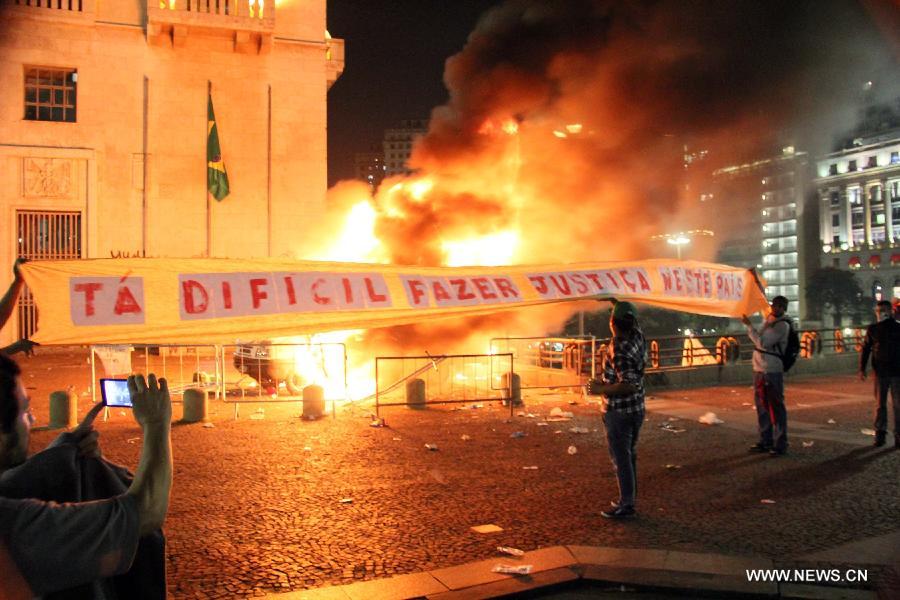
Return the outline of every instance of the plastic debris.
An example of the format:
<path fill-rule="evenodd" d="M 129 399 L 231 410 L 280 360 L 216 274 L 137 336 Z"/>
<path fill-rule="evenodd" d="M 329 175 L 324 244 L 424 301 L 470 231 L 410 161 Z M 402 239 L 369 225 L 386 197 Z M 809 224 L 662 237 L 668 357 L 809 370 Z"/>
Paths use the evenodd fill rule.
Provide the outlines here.
<path fill-rule="evenodd" d="M 543 426 L 548 426 L 548 423 L 544 422 L 538 422 L 536 425 L 540 427 Z"/>
<path fill-rule="evenodd" d="M 510 565 L 500 564 L 493 567 L 492 571 L 498 573 L 517 575 L 527 575 L 531 573 L 532 565 Z"/>
<path fill-rule="evenodd" d="M 482 404 L 472 404 L 471 407 L 471 409 L 479 409 L 483 408 L 484 405 Z"/>
<path fill-rule="evenodd" d="M 506 554 L 513 556 L 522 556 L 526 553 L 524 551 L 516 548 L 504 546 L 498 546 L 497 551 L 501 553 Z"/>
<path fill-rule="evenodd" d="M 139 437 L 135 437 L 133 438 L 129 438 L 125 441 L 130 444 L 135 444 L 138 440 L 142 439 Z"/>
<path fill-rule="evenodd" d="M 751 407 L 753 406 L 753 404 L 748 402 L 744 402 L 743 401 L 742 406 L 746 406 Z"/>
<path fill-rule="evenodd" d="M 528 413 L 524 416 L 526 416 L 526 418 L 535 418 L 536 416 L 536 415 L 532 413 Z"/>
<path fill-rule="evenodd" d="M 261 413 L 254 413 L 248 417 L 252 420 L 261 420 L 265 419 L 265 415 Z"/>
<path fill-rule="evenodd" d="M 573 455 L 577 454 L 578 450 L 576 446 L 572 445 L 570 445 L 567 450 L 567 451 L 569 455 Z"/>
<path fill-rule="evenodd" d="M 556 430 L 555 429 L 554 434 L 561 434 L 562 432 L 562 430 Z"/>
<path fill-rule="evenodd" d="M 677 464 L 666 464 L 665 467 L 666 469 L 673 470 L 681 469 L 683 465 Z"/>
<path fill-rule="evenodd" d="M 836 422 L 833 418 L 829 418 L 827 422 L 829 424 L 836 424 Z"/>
<path fill-rule="evenodd" d="M 521 411 L 517 413 L 518 418 L 519 417 L 525 417 L 526 415 L 526 413 Z"/>
<path fill-rule="evenodd" d="M 672 416 L 673 417 L 668 417 L 667 421 L 670 422 L 676 422 L 680 420 L 680 418 Z"/>
<path fill-rule="evenodd" d="M 864 435 L 871 436 L 875 436 L 876 434 L 875 430 L 866 428 L 860 430 L 860 433 Z"/>
<path fill-rule="evenodd" d="M 660 427 L 660 429 L 673 433 L 681 433 L 686 430 L 682 428 L 677 428 L 665 421 Z"/>
<path fill-rule="evenodd" d="M 559 407 L 554 407 L 550 412 L 549 416 L 545 419 L 548 421 L 562 421 L 569 420 L 574 418 L 574 413 L 566 411 L 562 411 Z"/>
<path fill-rule="evenodd" d="M 523 470 L 538 470 L 539 467 L 537 466 L 531 465 L 533 466 L 522 466 Z"/>
<path fill-rule="evenodd" d="M 572 433 L 579 434 L 586 434 L 590 432 L 590 429 L 586 427 L 580 427 L 576 426 L 569 429 L 568 431 Z"/>
<path fill-rule="evenodd" d="M 386 427 L 386 423 L 384 419 L 382 418 L 373 418 L 373 419 L 370 424 L 370 427 Z"/>
<path fill-rule="evenodd" d="M 215 424 L 211 422 L 207 422 L 203 424 L 204 429 L 205 428 L 215 428 Z"/>
<path fill-rule="evenodd" d="M 342 504 L 348 504 L 353 502 L 353 499 L 351 498 L 343 498 L 338 501 Z"/>
<path fill-rule="evenodd" d="M 473 526 L 470 529 L 477 533 L 487 534 L 488 533 L 493 533 L 503 531 L 502 528 L 494 524 L 487 524 L 483 525 Z"/>
<path fill-rule="evenodd" d="M 307 446 L 303 448 L 304 453 L 305 452 L 311 452 L 313 451 L 312 447 Z"/>
<path fill-rule="evenodd" d="M 436 444 L 430 443 L 425 443 L 425 448 L 430 451 L 438 451 L 438 447 Z"/>
<path fill-rule="evenodd" d="M 775 500 L 769 499 L 762 499 L 761 498 L 760 503 L 765 504 L 774 504 L 776 503 Z"/>
<path fill-rule="evenodd" d="M 698 418 L 699 422 L 704 424 L 711 425 L 721 424 L 725 422 L 718 418 L 714 412 L 708 412 Z"/>
<path fill-rule="evenodd" d="M 814 441 L 803 441 L 802 443 L 802 447 L 807 448 L 811 447 L 814 445 Z"/>
<path fill-rule="evenodd" d="M 510 434 L 511 439 L 512 438 L 522 438 L 526 436 L 527 435 L 523 432 L 521 431 L 517 431 Z"/>

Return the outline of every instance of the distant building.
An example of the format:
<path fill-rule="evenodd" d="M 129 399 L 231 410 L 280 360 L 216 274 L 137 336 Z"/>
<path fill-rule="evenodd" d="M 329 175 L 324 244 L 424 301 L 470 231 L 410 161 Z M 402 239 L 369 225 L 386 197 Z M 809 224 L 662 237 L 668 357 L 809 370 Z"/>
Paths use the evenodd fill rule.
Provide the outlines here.
<path fill-rule="evenodd" d="M 806 301 L 803 292 L 807 275 L 818 266 L 818 251 L 815 233 L 817 219 L 816 202 L 807 202 L 812 174 L 807 154 L 788 146 L 780 155 L 716 169 L 712 175 L 712 182 L 703 201 L 709 203 L 710 211 L 715 217 L 719 245 L 718 262 L 748 268 L 755 268 L 766 282 L 766 295 L 769 299 L 781 294 L 789 299 L 789 314 L 801 319 L 807 318 Z"/>
<path fill-rule="evenodd" d="M 0 0 L 0 259 L 0 287 L 6 288 L 15 256 L 34 259 L 101 258 L 115 256 L 213 256 L 248 257 L 290 255 L 325 211 L 327 91 L 344 69 L 344 42 L 327 35 L 325 0 L 288 1 L 244 0 L 213 2 Z M 221 152 L 230 183 L 230 194 L 219 202 L 207 195 L 208 92 L 211 88 Z M 3 328 L 0 345 L 33 332 L 35 314 L 27 294 L 20 300 L 19 325 Z"/>
<path fill-rule="evenodd" d="M 817 186 L 820 217 L 819 229 L 821 248 L 820 266 L 848 269 L 857 273 L 865 295 L 877 300 L 900 296 L 900 128 L 853 140 L 850 147 L 816 158 Z"/>
<path fill-rule="evenodd" d="M 413 172 L 408 166 L 408 161 L 411 155 L 414 142 L 427 132 L 428 120 L 403 120 L 398 128 L 385 130 L 383 145 L 385 176 L 402 175 L 407 175 Z"/>
<path fill-rule="evenodd" d="M 385 176 L 386 169 L 385 167 L 384 154 L 378 146 L 374 146 L 368 151 L 354 154 L 354 169 L 355 179 L 366 182 L 370 187 L 371 192 L 375 192 Z"/>

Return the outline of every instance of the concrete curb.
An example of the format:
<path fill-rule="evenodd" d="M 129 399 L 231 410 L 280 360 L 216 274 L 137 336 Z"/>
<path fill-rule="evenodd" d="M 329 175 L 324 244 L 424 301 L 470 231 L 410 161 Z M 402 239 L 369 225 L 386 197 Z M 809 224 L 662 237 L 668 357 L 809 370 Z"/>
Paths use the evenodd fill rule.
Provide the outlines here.
<path fill-rule="evenodd" d="M 749 582 L 746 569 L 771 569 L 776 566 L 770 559 L 659 550 L 585 546 L 555 546 L 524 553 L 522 557 L 504 556 L 426 572 L 335 586 L 264 596 L 272 600 L 404 600 L 418 598 L 433 600 L 471 600 L 502 597 L 560 585 L 580 580 L 630 586 L 645 590 L 678 591 L 709 597 L 851 600 L 875 600 L 875 591 L 801 584 L 780 584 L 773 582 Z M 498 564 L 532 565 L 531 575 L 513 576 L 496 573 L 491 570 Z"/>

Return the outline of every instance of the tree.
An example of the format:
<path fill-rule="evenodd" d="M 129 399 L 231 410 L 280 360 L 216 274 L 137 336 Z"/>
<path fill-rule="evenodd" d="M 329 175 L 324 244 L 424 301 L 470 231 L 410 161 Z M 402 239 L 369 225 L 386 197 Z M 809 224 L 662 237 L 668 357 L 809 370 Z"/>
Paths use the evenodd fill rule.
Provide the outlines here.
<path fill-rule="evenodd" d="M 863 293 L 860 285 L 855 275 L 851 272 L 831 267 L 823 267 L 812 273 L 808 280 L 806 288 L 806 297 L 810 316 L 815 319 L 822 319 L 822 308 L 828 308 L 834 313 L 835 323 L 839 325 L 844 314 L 856 315 L 861 302 Z"/>

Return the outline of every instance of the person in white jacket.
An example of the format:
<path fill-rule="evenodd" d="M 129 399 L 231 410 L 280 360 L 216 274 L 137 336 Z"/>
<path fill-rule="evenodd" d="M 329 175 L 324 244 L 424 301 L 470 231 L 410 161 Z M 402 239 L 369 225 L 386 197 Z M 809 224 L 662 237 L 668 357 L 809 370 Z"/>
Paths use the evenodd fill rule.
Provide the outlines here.
<path fill-rule="evenodd" d="M 783 456 L 787 451 L 788 446 L 787 425 L 787 414 L 784 396 L 784 369 L 780 355 L 786 350 L 790 328 L 789 322 L 785 315 L 789 301 L 783 296 L 777 296 L 772 300 L 770 313 L 766 317 L 760 329 L 756 330 L 747 316 L 743 314 L 742 319 L 754 348 L 752 363 L 754 374 L 754 399 L 757 412 L 759 429 L 759 441 L 749 448 L 751 452 L 768 453 L 773 457 Z"/>

